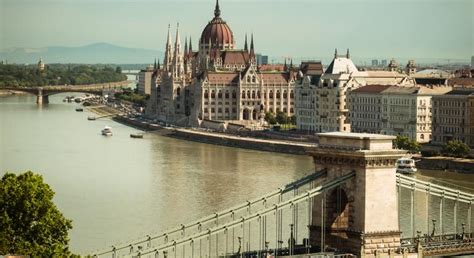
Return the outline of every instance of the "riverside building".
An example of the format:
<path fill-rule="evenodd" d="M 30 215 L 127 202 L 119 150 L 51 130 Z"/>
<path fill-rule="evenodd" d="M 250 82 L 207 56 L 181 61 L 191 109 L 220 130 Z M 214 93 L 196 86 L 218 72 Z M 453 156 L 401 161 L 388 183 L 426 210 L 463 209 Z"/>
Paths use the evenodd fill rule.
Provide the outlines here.
<path fill-rule="evenodd" d="M 433 98 L 433 125 L 434 129 L 433 134 L 433 143 L 441 145 L 451 140 L 459 140 L 467 144 L 471 147 L 474 147 L 474 87 L 455 87 L 453 90 L 443 95 L 437 96 Z"/>
<path fill-rule="evenodd" d="M 389 67 L 390 71 L 359 71 L 350 58 L 349 49 L 345 55 L 338 55 L 336 48 L 332 62 L 317 81 L 313 80 L 306 76 L 299 80 L 297 85 L 298 93 L 297 100 L 303 101 L 303 103 L 297 103 L 297 128 L 304 130 L 311 130 L 315 132 L 332 132 L 334 131 L 351 132 L 351 123 L 349 117 L 349 107 L 346 102 L 347 96 L 350 91 L 366 85 L 390 85 L 415 86 L 415 81 L 405 74 L 399 72 L 394 68 L 396 64 L 393 59 Z M 298 114 L 303 117 L 298 119 Z M 314 97 L 314 103 L 311 102 Z M 312 113 L 311 108 L 314 108 Z"/>
<path fill-rule="evenodd" d="M 263 125 L 265 112 L 283 112 L 290 116 L 294 115 L 295 97 L 295 86 L 296 72 L 291 69 L 287 69 L 283 71 L 259 71 L 252 34 L 249 43 L 246 35 L 243 49 L 238 49 L 232 30 L 229 26 L 221 17 L 220 2 L 216 1 L 214 17 L 204 28 L 198 43 L 198 50 L 193 50 L 191 38 L 185 42 L 183 51 L 178 27 L 173 47 L 169 29 L 165 51 L 165 56 L 162 68 L 155 72 L 156 87 L 152 87 L 152 92 L 147 115 L 153 118 L 170 123 L 186 126 L 200 126 L 203 121 L 217 121 L 221 123 L 235 123 L 246 126 Z"/>
<path fill-rule="evenodd" d="M 449 91 L 451 87 L 440 87 L 430 88 L 422 86 L 410 87 L 404 87 L 393 85 L 368 85 L 351 91 L 349 95 L 350 117 L 352 131 L 357 132 L 407 136 L 409 138 L 418 142 L 423 143 L 431 141 L 432 137 L 432 97 L 443 94 Z"/>

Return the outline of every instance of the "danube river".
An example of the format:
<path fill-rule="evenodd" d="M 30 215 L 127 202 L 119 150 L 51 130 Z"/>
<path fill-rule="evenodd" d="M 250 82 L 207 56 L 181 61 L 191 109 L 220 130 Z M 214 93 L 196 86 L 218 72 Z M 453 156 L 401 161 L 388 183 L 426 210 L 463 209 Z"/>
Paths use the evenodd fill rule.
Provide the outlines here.
<path fill-rule="evenodd" d="M 132 139 L 128 135 L 137 130 L 106 119 L 88 121 L 89 112 L 74 112 L 78 104 L 61 102 L 65 95 L 59 94 L 50 97 L 50 104 L 42 106 L 35 104 L 36 97 L 29 95 L 17 95 L 0 98 L 0 175 L 8 171 L 18 173 L 30 170 L 41 174 L 56 193 L 54 201 L 67 218 L 72 219 L 74 228 L 70 232 L 72 252 L 83 254 L 141 236 L 161 231 L 259 196 L 291 181 L 311 173 L 313 166 L 310 157 L 279 154 L 218 146 L 184 141 L 146 133 L 144 139 Z M 418 177 L 468 191 L 474 188 L 472 176 L 436 172 L 421 172 Z M 114 137 L 101 137 L 100 130 L 107 125 L 112 126 Z"/>

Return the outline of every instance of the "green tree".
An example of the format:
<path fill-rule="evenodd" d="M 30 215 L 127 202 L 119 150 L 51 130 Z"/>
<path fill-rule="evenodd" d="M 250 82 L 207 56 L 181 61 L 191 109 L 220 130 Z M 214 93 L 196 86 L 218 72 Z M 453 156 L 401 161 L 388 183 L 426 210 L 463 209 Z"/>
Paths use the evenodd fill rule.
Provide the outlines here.
<path fill-rule="evenodd" d="M 289 122 L 287 114 L 283 112 L 279 111 L 278 111 L 275 118 L 276 118 L 276 121 L 280 124 L 287 124 Z"/>
<path fill-rule="evenodd" d="M 264 118 L 267 123 L 272 124 L 276 124 L 277 122 L 273 113 L 271 112 L 266 112 L 265 114 L 265 118 Z"/>
<path fill-rule="evenodd" d="M 449 156 L 460 157 L 466 156 L 470 151 L 470 147 L 461 141 L 455 140 L 451 140 L 453 141 L 448 141 L 443 147 L 441 152 L 444 154 Z"/>
<path fill-rule="evenodd" d="M 0 182 L 0 253 L 4 254 L 11 253 L 27 255 L 35 257 L 65 257 L 72 256 L 68 248 L 68 232 L 72 227 L 72 222 L 64 217 L 51 200 L 54 195 L 54 191 L 43 180 L 42 176 L 29 171 L 17 176 L 11 173 L 6 173 L 2 178 Z"/>
<path fill-rule="evenodd" d="M 408 137 L 399 135 L 394 141 L 394 146 L 399 149 L 403 149 L 408 151 L 411 153 L 415 153 L 420 151 L 420 144 L 414 140 L 410 140 Z"/>

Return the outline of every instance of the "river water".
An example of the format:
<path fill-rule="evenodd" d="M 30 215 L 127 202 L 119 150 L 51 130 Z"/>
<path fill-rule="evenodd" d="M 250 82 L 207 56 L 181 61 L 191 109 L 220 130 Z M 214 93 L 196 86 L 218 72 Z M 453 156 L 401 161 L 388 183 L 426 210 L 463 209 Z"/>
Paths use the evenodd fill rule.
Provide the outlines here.
<path fill-rule="evenodd" d="M 311 173 L 313 165 L 309 157 L 255 151 L 183 141 L 147 133 L 143 139 L 132 139 L 128 135 L 138 130 L 104 119 L 88 121 L 89 112 L 74 112 L 78 104 L 61 102 L 65 94 L 51 95 L 49 105 L 38 106 L 33 95 L 17 95 L 0 98 L 0 176 L 8 171 L 18 173 L 30 170 L 41 174 L 56 193 L 54 201 L 66 217 L 73 220 L 73 228 L 70 233 L 72 252 L 86 254 L 120 242 L 162 231 L 262 195 L 287 183 Z M 429 171 L 422 171 L 417 177 L 467 191 L 474 189 L 474 181 L 472 176 Z M 107 125 L 112 126 L 114 137 L 101 137 L 100 130 Z"/>
<path fill-rule="evenodd" d="M 131 139 L 128 134 L 138 131 L 107 119 L 88 121 L 89 112 L 75 112 L 76 104 L 62 102 L 64 94 L 50 96 L 50 104 L 40 107 L 35 103 L 36 97 L 29 95 L 13 96 L 0 98 L 0 175 L 8 171 L 17 173 L 29 170 L 40 173 L 56 193 L 54 201 L 66 217 L 73 220 L 73 228 L 70 232 L 72 252 L 84 254 L 123 241 L 128 240 L 154 232 L 158 232 L 229 207 L 264 194 L 311 172 L 313 163 L 309 157 L 270 153 L 190 142 L 149 134 L 142 139 Z M 114 137 L 103 137 L 99 131 L 106 125 L 112 126 Z"/>

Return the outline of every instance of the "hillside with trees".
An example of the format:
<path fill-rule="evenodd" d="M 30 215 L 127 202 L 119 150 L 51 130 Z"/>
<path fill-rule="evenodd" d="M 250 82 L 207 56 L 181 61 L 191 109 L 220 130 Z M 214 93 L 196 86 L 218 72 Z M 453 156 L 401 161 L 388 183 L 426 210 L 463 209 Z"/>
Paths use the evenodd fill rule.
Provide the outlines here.
<path fill-rule="evenodd" d="M 47 65 L 43 71 L 40 71 L 36 65 L 0 64 L 0 87 L 32 87 L 54 85 L 80 85 L 113 82 L 123 81 L 127 79 L 126 75 L 122 74 L 120 66 L 114 67 L 103 65 L 83 65 L 61 64 L 53 64 Z"/>

